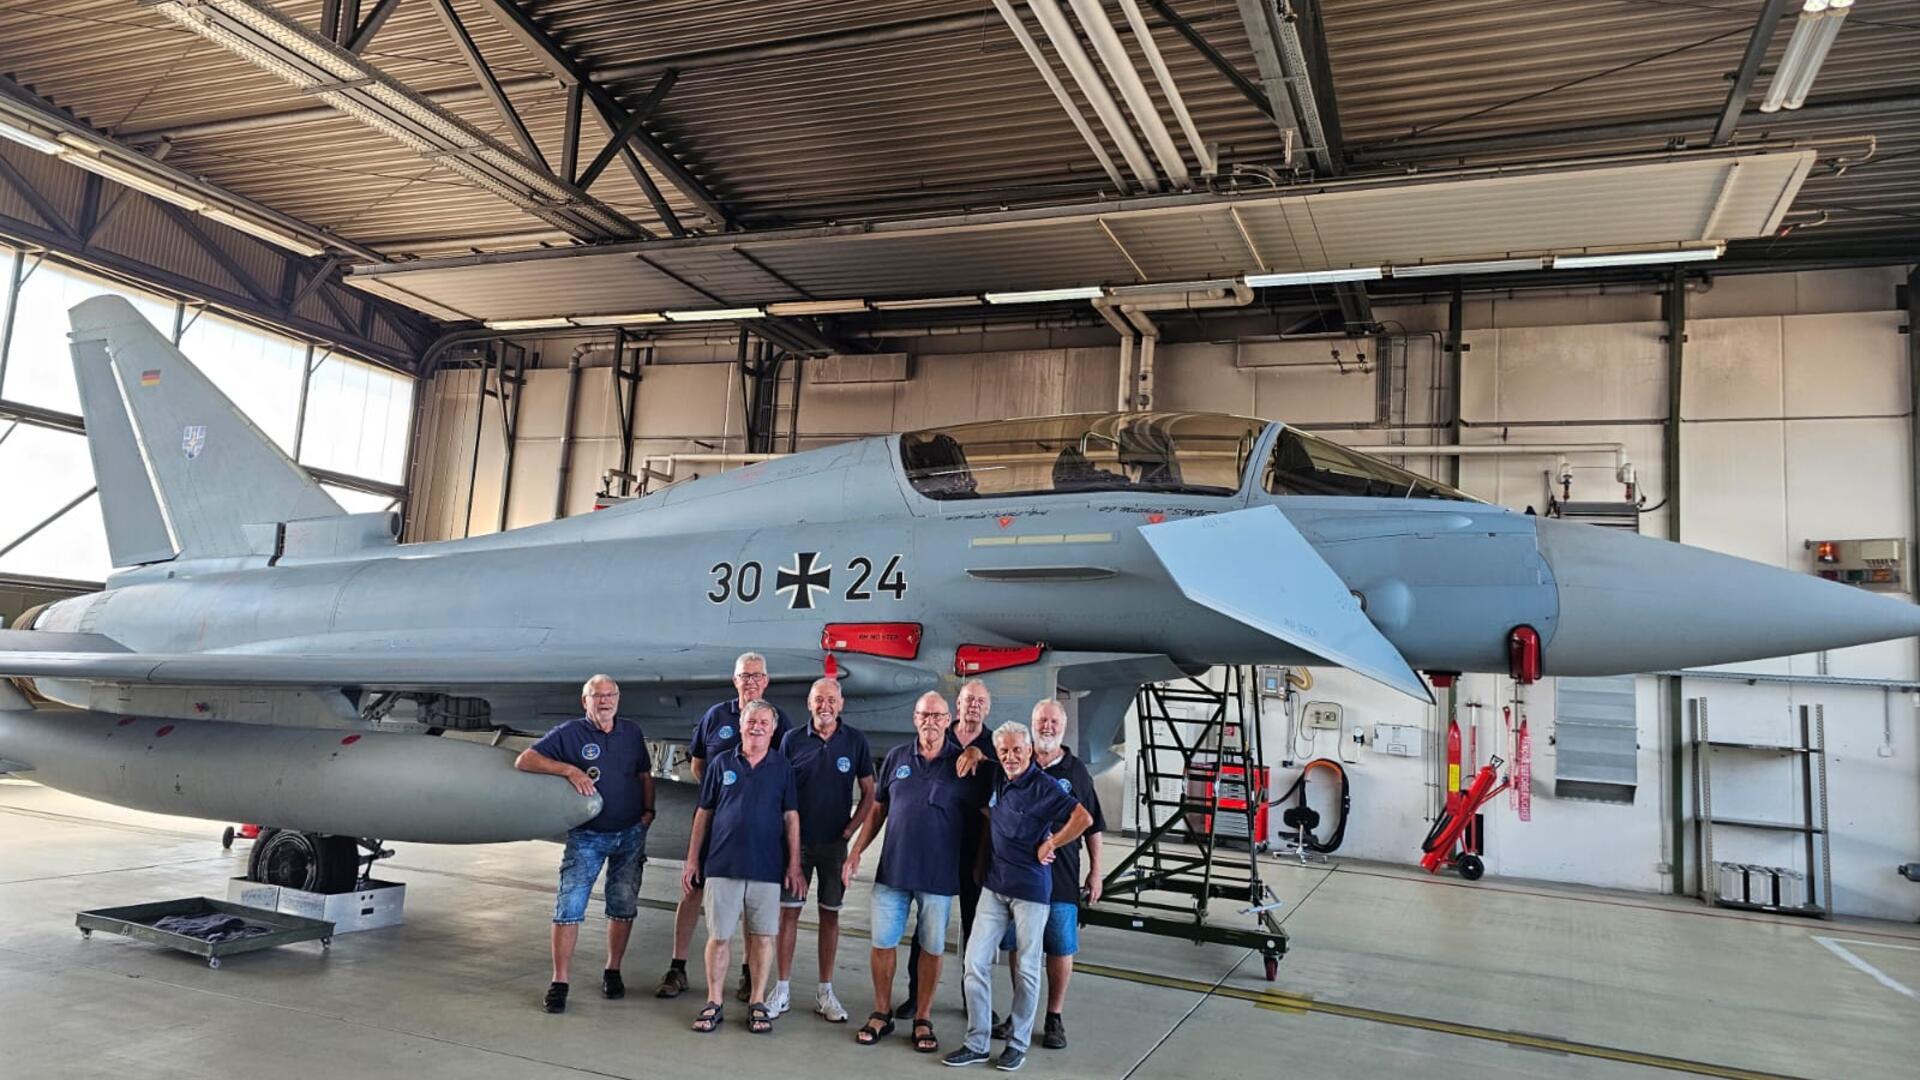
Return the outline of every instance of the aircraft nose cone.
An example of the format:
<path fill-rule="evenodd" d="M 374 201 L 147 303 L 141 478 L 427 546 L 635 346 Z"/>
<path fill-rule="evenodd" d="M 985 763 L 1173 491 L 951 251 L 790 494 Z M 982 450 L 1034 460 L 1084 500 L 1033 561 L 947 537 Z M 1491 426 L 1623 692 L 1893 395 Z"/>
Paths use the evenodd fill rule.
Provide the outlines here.
<path fill-rule="evenodd" d="M 1557 627 L 1543 652 L 1546 674 L 1574 676 L 1620 674 L 1730 663 L 1920 635 L 1920 606 L 1795 572 L 1686 545 L 1572 523 L 1543 519 L 1536 522 L 1540 551 L 1549 564 L 1558 589 L 1560 609 Z"/>

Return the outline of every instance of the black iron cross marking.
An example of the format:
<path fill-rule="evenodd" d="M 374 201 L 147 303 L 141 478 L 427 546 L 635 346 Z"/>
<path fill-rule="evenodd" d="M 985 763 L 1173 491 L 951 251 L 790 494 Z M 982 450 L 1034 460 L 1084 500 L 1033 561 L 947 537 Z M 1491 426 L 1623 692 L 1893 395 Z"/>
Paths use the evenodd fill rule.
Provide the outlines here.
<path fill-rule="evenodd" d="M 796 553 L 794 568 L 783 567 L 778 569 L 776 579 L 776 592 L 788 594 L 790 610 L 813 609 L 813 590 L 827 591 L 830 587 L 830 565 L 813 566 L 818 553 L 814 552 Z"/>

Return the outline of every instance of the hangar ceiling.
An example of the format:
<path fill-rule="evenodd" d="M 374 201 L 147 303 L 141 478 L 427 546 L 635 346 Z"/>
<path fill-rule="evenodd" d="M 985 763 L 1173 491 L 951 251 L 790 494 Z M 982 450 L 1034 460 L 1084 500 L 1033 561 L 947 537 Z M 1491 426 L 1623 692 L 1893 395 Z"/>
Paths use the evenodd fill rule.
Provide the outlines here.
<path fill-rule="evenodd" d="M 1191 232 L 1141 239 L 1102 281 L 1221 272 L 1234 245 L 1217 210 L 1223 204 L 1331 207 L 1349 185 L 1402 210 L 1320 227 L 1315 242 L 1356 245 L 1358 260 L 1425 261 L 1546 246 L 1505 237 L 1503 216 L 1447 200 L 1448 177 L 1494 169 L 1559 178 L 1546 210 L 1583 221 L 1594 237 L 1574 246 L 1697 240 L 1698 199 L 1673 202 L 1675 232 L 1654 237 L 1640 227 L 1656 215 L 1630 184 L 1597 196 L 1565 179 L 1600 162 L 1699 168 L 1703 149 L 1809 162 L 1790 205 L 1742 230 L 1724 226 L 1729 266 L 1910 259 L 1920 252 L 1920 0 L 1859 0 L 1801 110 L 1756 111 L 1794 26 L 1794 5 L 1774 0 L 1575 0 L 1522 6 L 1499 0 L 1073 0 L 1071 7 L 995 0 L 657 0 L 39 0 L 0 8 L 0 64 L 9 108 L 46 110 L 172 172 L 295 221 L 374 289 L 444 320 L 470 313 L 442 281 L 474 254 L 540 251 L 541 297 L 604 281 L 599 246 L 653 245 L 684 282 L 730 271 L 713 247 L 783 251 L 796 230 L 902 231 L 886 242 L 818 243 L 818 262 L 927 239 L 918 262 L 974 266 L 933 223 L 1029 212 L 1081 219 L 1092 205 L 1115 234 L 1155 230 L 1177 202 Z M 1018 279 L 1037 254 L 1078 272 L 1116 256 L 1070 225 L 1053 236 L 1031 225 L 1018 255 L 964 283 Z M 878 283 L 795 262 L 789 250 L 785 285 L 711 291 L 744 300 L 881 291 Z M 482 144 L 557 181 L 543 192 L 475 178 Z M 560 208 L 604 206 L 594 228 L 570 227 Z M 665 280 L 627 254 L 623 271 L 636 283 Z M 1095 65 L 1091 80 L 1074 77 L 1073 53 Z M 1388 222 L 1391 233 L 1369 247 L 1359 235 Z M 34 227 L 31 213 L 9 204 L 10 219 Z M 572 267 L 546 251 L 589 255 Z M 911 270 L 890 255 L 871 269 Z M 0 157 L 31 155 L 0 141 Z M 474 296 L 493 287 L 474 270 Z"/>

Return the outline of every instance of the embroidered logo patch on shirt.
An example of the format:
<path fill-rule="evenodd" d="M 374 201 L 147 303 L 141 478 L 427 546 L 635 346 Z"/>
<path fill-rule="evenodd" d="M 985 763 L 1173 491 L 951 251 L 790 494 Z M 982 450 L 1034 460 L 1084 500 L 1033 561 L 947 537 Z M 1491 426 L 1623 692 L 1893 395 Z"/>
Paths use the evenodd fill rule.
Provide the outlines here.
<path fill-rule="evenodd" d="M 581 752 L 583 758 L 590 761 L 595 760 L 601 755 L 601 748 L 599 744 L 589 743 L 583 746 Z"/>
<path fill-rule="evenodd" d="M 896 770 L 894 776 L 896 780 L 903 780 L 909 778 L 911 774 L 911 767 L 905 764 L 901 764 Z"/>
<path fill-rule="evenodd" d="M 738 777 L 735 771 L 729 769 L 723 772 L 722 780 L 723 786 L 730 786 L 736 783 Z"/>
<path fill-rule="evenodd" d="M 717 738 L 722 740 L 731 739 L 735 733 L 733 728 L 729 725 L 725 725 L 720 728 L 717 733 Z"/>
<path fill-rule="evenodd" d="M 1073 793 L 1071 781 L 1067 778 L 1056 778 L 1056 782 L 1062 792 L 1070 795 Z"/>
<path fill-rule="evenodd" d="M 851 764 L 849 757 L 841 756 L 836 759 L 836 766 L 839 772 L 844 774 L 850 772 Z"/>

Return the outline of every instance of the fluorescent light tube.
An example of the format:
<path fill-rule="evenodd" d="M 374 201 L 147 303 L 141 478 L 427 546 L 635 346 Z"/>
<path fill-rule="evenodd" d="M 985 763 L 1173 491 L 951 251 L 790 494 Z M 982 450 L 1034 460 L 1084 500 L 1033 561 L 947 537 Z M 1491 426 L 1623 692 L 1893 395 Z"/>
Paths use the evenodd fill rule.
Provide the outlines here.
<path fill-rule="evenodd" d="M 763 318 L 767 314 L 763 309 L 755 307 L 670 311 L 664 313 L 667 319 L 676 322 L 733 321 Z"/>
<path fill-rule="evenodd" d="M 325 254 L 325 249 L 289 232 L 217 206 L 208 206 L 200 211 L 203 216 L 268 242 L 310 257 Z"/>
<path fill-rule="evenodd" d="M 627 314 L 581 316 L 574 316 L 571 320 L 573 324 L 584 327 L 613 326 L 662 323 L 666 321 L 666 316 L 657 312 L 643 312 Z"/>
<path fill-rule="evenodd" d="M 877 310 L 914 310 L 978 306 L 984 303 L 979 295 L 958 296 L 908 299 L 879 300 L 873 301 L 871 306 Z"/>
<path fill-rule="evenodd" d="M 1513 272 L 1534 271 L 1544 269 L 1545 258 L 1522 258 L 1516 259 L 1473 261 L 1456 263 L 1422 264 L 1390 267 L 1391 276 L 1396 279 Z"/>
<path fill-rule="evenodd" d="M 489 329 L 506 331 L 513 330 L 541 329 L 569 327 L 573 323 L 566 317 L 553 317 L 551 318 L 533 318 L 494 320 L 485 321 L 484 326 Z"/>
<path fill-rule="evenodd" d="M 1840 30 L 1852 0 L 1831 0 L 1811 34 L 1807 48 L 1793 77 L 1786 80 L 1786 92 L 1781 107 L 1788 110 L 1796 110 L 1802 106 Z"/>
<path fill-rule="evenodd" d="M 1114 287 L 1109 290 L 1109 294 L 1116 298 L 1141 295 L 1155 295 L 1186 292 L 1229 291 L 1239 285 L 1238 280 L 1229 278 L 1155 283 Z"/>
<path fill-rule="evenodd" d="M 1020 291 L 986 292 L 984 298 L 989 304 L 1006 304 L 1098 299 L 1105 295 L 1105 290 L 1098 286 L 1082 286 Z"/>
<path fill-rule="evenodd" d="M 1313 271 L 1249 275 L 1244 279 L 1246 284 L 1253 287 L 1265 287 L 1379 280 L 1384 276 L 1381 267 L 1365 267 Z"/>
<path fill-rule="evenodd" d="M 57 155 L 64 149 L 59 143 L 39 135 L 6 119 L 0 119 L 0 137 L 30 148 L 44 154 Z"/>
<path fill-rule="evenodd" d="M 111 158 L 69 153 L 63 155 L 63 160 L 78 167 L 155 198 L 195 212 L 203 211 L 208 206 L 205 202 L 167 184 L 147 177 Z"/>
<path fill-rule="evenodd" d="M 860 299 L 845 300 L 820 300 L 788 301 L 769 304 L 766 309 L 769 314 L 776 316 L 793 316 L 861 313 L 868 310 L 867 302 Z"/>
<path fill-rule="evenodd" d="M 1724 249 L 1723 244 L 1715 247 L 1586 255 L 1572 255 L 1554 256 L 1552 262 L 1553 269 L 1596 268 L 1715 260 L 1720 257 Z"/>

